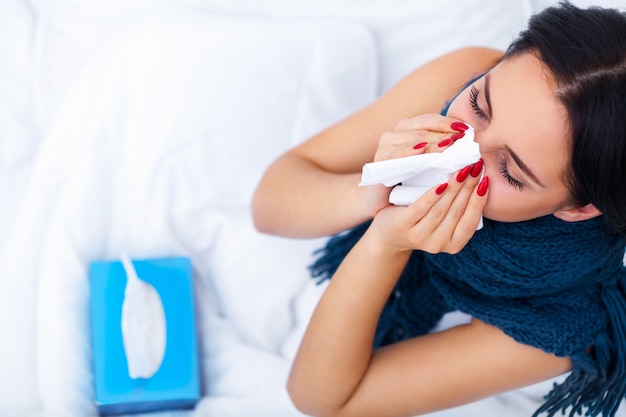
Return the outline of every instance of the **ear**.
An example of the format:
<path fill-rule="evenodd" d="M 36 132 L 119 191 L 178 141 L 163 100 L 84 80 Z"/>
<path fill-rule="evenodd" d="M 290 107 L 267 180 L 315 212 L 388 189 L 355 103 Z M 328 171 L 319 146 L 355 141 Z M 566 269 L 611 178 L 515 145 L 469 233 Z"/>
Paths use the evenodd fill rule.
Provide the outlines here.
<path fill-rule="evenodd" d="M 559 210 L 552 214 L 563 221 L 570 222 L 574 222 L 587 220 L 601 215 L 602 213 L 592 204 L 588 204 L 582 207 L 566 209 Z"/>

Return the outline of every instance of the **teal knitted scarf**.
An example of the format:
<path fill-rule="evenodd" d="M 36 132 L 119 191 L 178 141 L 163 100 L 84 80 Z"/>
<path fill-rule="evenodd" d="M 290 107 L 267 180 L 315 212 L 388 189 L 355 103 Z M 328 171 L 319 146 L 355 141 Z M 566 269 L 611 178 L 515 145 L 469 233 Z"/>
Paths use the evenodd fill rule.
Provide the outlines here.
<path fill-rule="evenodd" d="M 559 356 L 572 358 L 573 370 L 562 384 L 556 384 L 534 416 L 544 413 L 552 417 L 556 412 L 569 410 L 569 415 L 613 416 L 626 394 L 626 271 L 622 263 L 626 244 L 625 236 L 610 232 L 602 218 L 572 223 L 564 222 L 550 215 L 530 221 L 515 223 L 500 223 L 485 219 L 484 227 L 475 234 L 463 250 L 456 255 L 442 254 L 434 255 L 419 251 L 413 253 L 380 317 L 374 344 L 380 346 L 427 333 L 447 311 L 459 310 L 499 328 L 518 342 L 536 347 Z M 322 280 L 330 278 L 348 252 L 369 226 L 369 222 L 330 239 L 311 268 L 312 277 Z"/>

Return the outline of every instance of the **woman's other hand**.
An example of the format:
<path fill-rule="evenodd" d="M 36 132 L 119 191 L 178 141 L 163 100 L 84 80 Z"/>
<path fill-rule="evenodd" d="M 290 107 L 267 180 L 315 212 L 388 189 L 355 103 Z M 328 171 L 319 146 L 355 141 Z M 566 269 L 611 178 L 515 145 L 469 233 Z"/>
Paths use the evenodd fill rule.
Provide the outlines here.
<path fill-rule="evenodd" d="M 463 137 L 465 131 L 470 128 L 464 123 L 456 119 L 435 114 L 425 114 L 411 118 L 400 120 L 393 131 L 383 133 L 379 141 L 374 157 L 374 161 L 379 161 L 433 152 L 442 152 L 457 140 Z"/>
<path fill-rule="evenodd" d="M 457 140 L 463 137 L 465 132 L 469 127 L 461 121 L 436 114 L 425 114 L 415 117 L 401 120 L 396 126 L 394 130 L 383 133 L 379 141 L 374 157 L 374 162 L 435 152 L 442 152 Z M 380 185 L 367 186 L 363 191 L 365 204 L 369 207 L 371 212 L 376 213 L 389 205 L 389 196 L 391 188 Z"/>
<path fill-rule="evenodd" d="M 481 218 L 488 194 L 488 177 L 480 178 L 482 170 L 482 160 L 475 164 L 465 167 L 452 176 L 448 182 L 434 187 L 409 206 L 389 206 L 379 212 L 375 217 L 371 227 L 371 232 L 376 234 L 377 239 L 387 250 L 408 251 L 417 249 L 432 253 L 457 253 L 464 247 L 475 232 Z"/>

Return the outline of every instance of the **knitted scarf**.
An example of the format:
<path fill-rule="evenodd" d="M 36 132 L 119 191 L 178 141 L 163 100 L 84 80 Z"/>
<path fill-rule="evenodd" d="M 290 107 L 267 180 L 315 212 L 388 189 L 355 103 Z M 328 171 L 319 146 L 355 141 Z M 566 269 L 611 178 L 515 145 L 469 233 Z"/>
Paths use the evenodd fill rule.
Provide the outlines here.
<path fill-rule="evenodd" d="M 590 416 L 613 416 L 626 394 L 626 271 L 622 263 L 626 244 L 626 237 L 611 232 L 601 217 L 581 222 L 567 223 L 550 215 L 533 220 L 516 223 L 500 223 L 485 219 L 483 228 L 476 232 L 464 249 L 456 255 L 436 254 L 414 251 L 380 317 L 374 344 L 380 346 L 427 333 L 447 311 L 459 310 L 499 328 L 518 342 L 536 347 L 562 357 L 572 357 L 573 370 L 562 384 L 556 384 L 534 416 L 544 413 L 552 417 L 558 410 L 573 416 L 584 411 Z M 347 253 L 369 226 L 367 222 L 347 232 L 331 238 L 325 247 L 317 251 L 320 255 L 311 267 L 312 276 L 320 281 L 331 277 Z"/>

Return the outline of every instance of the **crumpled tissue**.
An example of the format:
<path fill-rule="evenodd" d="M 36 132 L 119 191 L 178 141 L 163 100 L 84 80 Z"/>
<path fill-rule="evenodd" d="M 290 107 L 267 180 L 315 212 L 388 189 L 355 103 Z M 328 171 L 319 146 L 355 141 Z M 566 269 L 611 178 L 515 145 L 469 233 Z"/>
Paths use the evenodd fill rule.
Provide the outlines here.
<path fill-rule="evenodd" d="M 126 255 L 122 255 L 121 259 L 127 278 L 122 309 L 122 316 L 121 323 L 123 344 L 127 359 L 129 376 L 134 379 L 142 378 L 147 379 L 151 377 L 158 371 L 164 358 L 166 345 L 166 324 L 164 308 L 160 296 L 154 287 L 144 280 L 139 279 L 131 261 Z"/>
<path fill-rule="evenodd" d="M 389 203 L 396 205 L 410 205 L 431 188 L 448 181 L 451 176 L 459 170 L 480 160 L 481 156 L 479 146 L 474 140 L 474 130 L 471 126 L 462 138 L 457 140 L 445 150 L 439 153 L 429 153 L 368 163 L 363 166 L 360 186 L 383 184 L 388 187 L 394 187 L 389 197 Z M 482 218 L 477 228 L 482 228 Z"/>

